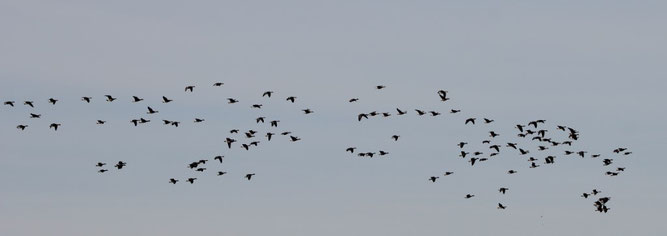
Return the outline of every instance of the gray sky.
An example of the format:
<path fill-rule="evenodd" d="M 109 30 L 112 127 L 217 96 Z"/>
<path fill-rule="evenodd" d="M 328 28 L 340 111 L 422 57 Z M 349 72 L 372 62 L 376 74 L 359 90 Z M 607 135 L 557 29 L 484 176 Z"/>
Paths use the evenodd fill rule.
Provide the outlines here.
<path fill-rule="evenodd" d="M 0 100 L 34 100 L 37 108 L 0 106 L 0 235 L 179 235 L 200 233 L 206 235 L 417 235 L 436 234 L 477 235 L 664 235 L 667 230 L 661 219 L 667 197 L 663 156 L 665 121 L 667 39 L 665 1 L 573 1 L 543 2 L 529 1 L 127 1 L 22 1 L 0 0 Z M 494 160 L 472 167 L 458 156 L 458 141 L 469 141 L 472 149 L 489 150 L 480 144 L 490 129 L 499 132 L 498 143 L 516 141 L 513 125 L 543 118 L 555 137 L 555 125 L 573 126 L 583 135 L 572 149 L 607 155 L 616 147 L 629 147 L 635 154 L 616 160 L 613 166 L 628 167 L 619 177 L 604 176 L 601 160 L 564 157 L 560 148 L 552 150 L 558 157 L 556 165 L 530 169 L 524 158 L 505 148 Z M 280 131 L 289 130 L 304 140 L 292 144 L 282 136 L 253 150 L 227 149 L 223 141 L 231 128 Z M 463 114 L 429 117 L 405 116 L 356 122 L 356 114 L 375 110 L 393 112 L 395 108 L 435 110 L 463 109 Z M 595 187 L 611 198 L 609 214 L 595 213 L 591 201 L 578 195 Z M 207 172 L 197 174 L 185 168 L 186 163 L 225 154 L 225 164 L 207 164 Z M 349 145 L 367 151 L 389 150 L 388 158 L 359 158 L 343 152 Z M 128 120 L 144 116 L 146 104 L 161 111 L 152 117 L 155 123 L 133 128 Z M 128 162 L 127 168 L 98 175 L 95 162 L 111 163 L 121 160 Z M 493 125 L 463 126 L 464 118 L 487 117 L 497 120 Z M 254 125 L 254 117 L 282 120 L 278 129 Z M 199 177 L 195 184 L 167 184 L 169 178 Z M 183 121 L 182 128 L 165 127 L 156 122 L 163 118 Z M 452 100 L 442 104 L 435 93 L 439 89 L 449 90 Z M 426 178 L 447 171 L 456 173 L 431 184 Z M 142 104 L 129 103 L 132 94 L 146 98 Z M 64 124 L 56 133 L 47 128 L 52 121 Z M 120 98 L 114 103 L 103 102 L 104 93 Z M 261 98 L 262 91 L 276 90 L 275 98 Z M 61 99 L 55 107 L 45 103 L 50 96 Z M 166 105 L 159 102 L 162 94 L 176 100 Z M 197 85 L 194 93 L 183 93 L 184 85 Z M 266 105 L 261 111 L 248 109 L 254 102 Z M 226 105 L 226 97 L 239 98 L 240 104 Z M 41 120 L 28 119 L 29 112 L 44 114 Z M 511 188 L 506 196 L 496 192 L 502 185 Z M 81 103 L 80 96 L 93 96 L 92 104 Z M 285 96 L 298 96 L 296 104 L 284 102 Z M 247 173 L 258 173 L 249 183 L 241 177 Z M 499 201 L 509 206 L 504 212 L 494 208 Z M 15 128 L 18 123 L 31 125 L 22 133 Z M 213 176 L 218 169 L 230 172 L 226 177 Z M 204 124 L 192 124 L 194 117 L 207 118 Z M 299 111 L 310 107 L 316 113 L 306 116 Z M 402 135 L 398 143 L 388 139 L 393 133 Z M 96 119 L 108 120 L 108 125 L 96 126 Z M 386 84 L 387 88 L 377 92 L 372 86 Z M 226 84 L 220 88 L 210 87 L 217 80 Z M 505 175 L 508 169 L 520 170 L 516 175 Z M 467 192 L 477 195 L 472 199 L 462 199 Z M 360 98 L 359 103 L 346 103 L 352 97 Z"/>

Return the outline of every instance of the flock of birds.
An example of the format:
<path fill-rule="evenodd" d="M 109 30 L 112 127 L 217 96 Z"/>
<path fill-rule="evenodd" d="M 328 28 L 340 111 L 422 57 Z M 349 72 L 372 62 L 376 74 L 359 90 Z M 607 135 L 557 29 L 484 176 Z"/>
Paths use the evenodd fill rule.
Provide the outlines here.
<path fill-rule="evenodd" d="M 481 140 L 481 144 L 489 148 L 485 150 L 469 150 L 469 141 L 461 141 L 455 144 L 459 148 L 458 157 L 468 162 L 473 166 L 492 160 L 503 150 L 507 152 L 514 152 L 520 157 L 525 157 L 529 163 L 527 167 L 532 169 L 555 164 L 560 152 L 563 156 L 577 156 L 581 158 L 601 158 L 602 166 L 609 169 L 603 172 L 609 176 L 617 176 L 625 171 L 626 167 L 611 167 L 616 157 L 632 155 L 631 151 L 624 147 L 619 147 L 612 150 L 609 156 L 599 153 L 591 154 L 586 150 L 570 150 L 574 142 L 579 140 L 580 132 L 569 126 L 556 125 L 552 131 L 546 127 L 546 120 L 540 119 L 513 126 L 519 132 L 506 136 L 521 140 L 528 140 L 536 145 L 530 146 L 520 146 L 516 140 L 504 143 L 496 140 L 501 134 L 493 130 L 488 130 L 488 137 Z M 296 142 L 302 139 L 288 131 L 277 132 L 265 131 L 261 136 L 260 131 L 253 129 L 242 131 L 238 129 L 232 129 L 223 141 L 229 149 L 236 147 L 248 150 L 258 146 L 265 137 L 268 143 L 275 135 L 286 136 L 290 142 Z M 396 108 L 394 112 L 381 112 L 373 111 L 356 115 L 356 120 L 360 122 L 376 117 L 389 117 L 394 115 L 401 116 L 409 114 L 411 110 Z M 347 147 L 345 151 L 360 157 L 369 157 L 390 155 L 386 150 L 357 152 L 357 147 Z M 488 118 L 468 117 L 462 123 L 466 126 L 485 125 L 491 128 L 495 120 Z M 206 164 L 210 160 L 202 159 L 186 164 L 187 169 L 197 172 L 203 172 L 207 170 Z M 611 198 L 607 196 L 598 198 L 594 203 L 595 211 L 607 213 L 610 208 L 606 206 Z M 270 120 L 266 117 L 261 116 L 254 119 L 255 124 L 268 123 L 271 128 L 277 128 L 281 120 Z M 442 112 L 413 109 L 417 116 L 441 116 Z M 129 121 L 130 125 L 137 126 L 152 122 L 150 118 L 140 117 Z M 440 176 L 430 176 L 427 180 L 435 183 L 439 178 L 454 175 L 454 170 L 447 170 Z M 449 102 L 448 92 L 440 89 L 437 93 L 440 102 Z M 181 121 L 162 119 L 162 124 L 177 127 L 181 126 Z M 598 195 L 602 192 L 594 188 L 590 193 L 583 193 L 580 197 L 587 198 Z M 110 170 L 105 168 L 106 163 L 98 162 L 95 166 L 101 174 Z M 151 117 L 160 112 L 147 104 L 146 114 Z M 123 169 L 128 163 L 119 160 L 114 166 L 118 170 Z M 55 122 L 49 125 L 49 129 L 56 131 L 63 125 Z M 105 102 L 113 102 L 119 99 L 110 95 L 104 95 Z M 139 103 L 145 100 L 142 97 L 132 96 L 131 103 Z M 213 157 L 214 162 L 222 164 L 225 157 L 221 155 Z M 15 127 L 23 132 L 29 128 L 29 124 L 20 124 Z M 30 113 L 28 119 L 41 119 L 43 115 L 35 113 Z M 498 192 L 503 195 L 509 192 L 509 188 L 503 186 L 498 188 Z M 290 96 L 285 98 L 285 102 L 295 103 L 298 97 Z M 59 100 L 55 98 L 50 98 L 46 101 L 53 106 L 57 105 Z M 267 99 L 272 97 L 274 91 L 266 91 L 261 95 Z M 93 103 L 93 97 L 82 97 L 81 101 L 85 103 Z M 195 92 L 195 86 L 190 85 L 185 87 L 184 92 Z M 16 101 L 5 101 L 4 105 L 11 107 L 18 105 Z M 23 105 L 35 108 L 35 101 L 24 101 Z M 174 100 L 162 95 L 162 103 L 167 104 Z M 264 104 L 252 104 L 249 109 L 261 109 Z M 395 134 L 388 138 L 394 141 L 398 142 L 401 135 Z M 184 180 L 191 184 L 195 183 L 197 177 L 189 177 Z M 314 113 L 311 108 L 300 109 L 306 115 Z M 175 178 L 169 178 L 168 183 L 176 184 L 182 180 Z M 255 173 L 247 173 L 242 177 L 250 181 Z M 234 104 L 240 101 L 234 98 L 227 98 L 228 104 Z M 205 122 L 204 118 L 195 117 L 193 123 L 199 123 Z M 509 206 L 498 202 L 497 209 L 505 209 Z M 468 193 L 464 195 L 465 199 L 474 198 L 476 194 Z M 460 109 L 450 109 L 449 113 L 454 114 L 461 113 Z M 511 175 L 520 172 L 511 168 L 506 173 Z M 108 123 L 104 120 L 96 120 L 96 124 L 103 125 Z M 227 175 L 227 171 L 217 171 L 217 176 Z M 350 98 L 349 103 L 359 102 L 359 98 Z M 223 82 L 213 83 L 213 87 L 223 86 Z M 379 85 L 374 88 L 380 90 L 384 89 L 385 85 Z M 237 146 L 235 142 L 243 142 Z"/>

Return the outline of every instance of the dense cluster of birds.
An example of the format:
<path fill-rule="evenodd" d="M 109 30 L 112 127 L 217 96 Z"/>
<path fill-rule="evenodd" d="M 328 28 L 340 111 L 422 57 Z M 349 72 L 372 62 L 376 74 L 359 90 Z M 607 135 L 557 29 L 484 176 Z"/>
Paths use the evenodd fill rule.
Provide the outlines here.
<path fill-rule="evenodd" d="M 612 166 L 616 157 L 632 155 L 632 151 L 624 147 L 619 147 L 612 150 L 610 154 L 604 154 L 599 153 L 589 154 L 589 150 L 574 150 L 570 148 L 580 139 L 580 132 L 572 127 L 557 124 L 550 129 L 545 119 L 538 119 L 514 125 L 514 129 L 519 132 L 509 135 L 501 134 L 493 129 L 495 120 L 487 117 L 468 117 L 462 118 L 462 126 L 475 126 L 482 125 L 488 129 L 488 137 L 475 141 L 461 141 L 455 144 L 460 150 L 454 155 L 474 166 L 495 159 L 501 151 L 515 153 L 519 157 L 525 157 L 528 163 L 525 167 L 533 169 L 555 164 L 557 158 L 565 156 L 577 156 L 581 158 L 601 158 L 602 166 L 609 169 L 604 171 L 604 175 L 617 176 L 625 171 L 626 167 Z M 297 136 L 293 135 L 291 131 L 268 131 L 232 129 L 223 141 L 229 149 L 237 147 L 247 151 L 258 147 L 265 137 L 267 142 L 272 141 L 273 137 L 278 135 L 283 136 L 292 143 L 302 140 Z M 418 116 L 441 116 L 443 112 L 433 110 L 396 108 L 395 111 L 389 111 L 383 112 L 373 111 L 356 115 L 356 120 L 360 123 L 375 117 L 405 116 L 413 111 Z M 150 105 L 146 105 L 146 117 L 140 117 L 132 119 L 128 122 L 134 126 L 142 125 L 150 122 L 160 111 Z M 385 156 L 391 154 L 385 150 L 371 150 L 357 151 L 357 147 L 351 146 L 344 150 L 359 157 Z M 207 171 L 207 159 L 201 159 L 186 164 L 187 169 L 197 172 Z M 268 123 L 270 130 L 279 127 L 280 120 L 260 116 L 253 120 L 257 125 Z M 607 213 L 610 208 L 606 205 L 611 197 L 603 197 L 594 202 L 595 211 Z M 441 175 L 428 176 L 427 180 L 436 183 L 439 178 L 454 175 L 454 170 L 447 170 Z M 445 103 L 452 99 L 448 96 L 448 91 L 440 90 L 436 93 L 438 100 Z M 181 126 L 181 121 L 166 119 L 161 124 L 176 127 Z M 95 165 L 100 173 L 104 173 L 110 170 L 104 168 L 107 163 L 99 162 Z M 128 163 L 119 160 L 114 166 L 118 171 L 124 168 Z M 120 98 L 105 94 L 103 99 L 107 102 L 114 102 Z M 261 98 L 270 99 L 274 95 L 274 91 L 267 91 L 261 94 Z M 590 193 L 583 193 L 581 197 L 586 198 L 596 195 L 601 192 L 595 189 Z M 58 131 L 62 124 L 53 121 L 48 128 Z M 212 158 L 219 165 L 223 164 L 224 156 L 218 155 Z M 297 96 L 286 96 L 284 102 L 296 103 Z M 138 103 L 144 101 L 142 97 L 132 96 L 129 102 Z M 52 106 L 56 106 L 59 100 L 55 98 L 50 98 L 45 101 Z M 305 116 L 315 112 L 311 108 L 304 108 L 300 110 Z M 30 113 L 28 119 L 42 119 L 42 115 L 37 113 Z M 191 93 L 195 91 L 195 85 L 185 86 L 184 92 Z M 508 187 L 500 186 L 498 192 L 504 195 L 510 191 Z M 94 101 L 93 97 L 85 96 L 80 99 L 85 103 L 90 103 Z M 16 126 L 19 130 L 23 131 L 29 128 L 29 124 L 24 123 Z M 166 105 L 174 100 L 162 95 L 161 102 Z M 245 173 L 241 175 L 250 182 L 255 173 Z M 387 138 L 397 142 L 401 138 L 400 134 L 395 134 Z M 198 177 L 186 177 L 185 181 L 191 184 L 195 183 Z M 226 99 L 228 104 L 237 104 L 239 100 L 231 97 Z M 36 103 L 32 101 L 24 101 L 23 105 L 35 108 Z M 194 117 L 193 123 L 201 123 L 207 121 L 201 117 Z M 264 104 L 252 104 L 249 109 L 262 109 Z M 5 101 L 4 105 L 14 107 L 18 103 L 14 101 Z M 519 145 L 519 140 L 527 140 L 535 145 Z M 169 178 L 168 183 L 176 184 L 182 180 L 175 178 Z M 448 109 L 449 114 L 459 114 L 461 109 Z M 499 201 L 496 209 L 505 209 L 508 207 Z M 218 170 L 216 176 L 222 176 L 227 175 L 227 171 Z M 463 198 L 470 199 L 476 196 L 472 193 L 466 193 Z M 509 169 L 506 173 L 512 175 L 520 172 L 514 169 Z M 96 124 L 103 125 L 108 122 L 104 120 L 95 120 Z M 348 100 L 349 103 L 357 102 L 361 99 L 355 97 Z M 225 83 L 215 82 L 212 87 L 221 87 Z M 386 89 L 385 85 L 379 85 L 374 88 L 379 90 Z M 473 148 L 481 144 L 483 149 Z M 505 140 L 501 142 L 498 137 L 504 137 Z"/>

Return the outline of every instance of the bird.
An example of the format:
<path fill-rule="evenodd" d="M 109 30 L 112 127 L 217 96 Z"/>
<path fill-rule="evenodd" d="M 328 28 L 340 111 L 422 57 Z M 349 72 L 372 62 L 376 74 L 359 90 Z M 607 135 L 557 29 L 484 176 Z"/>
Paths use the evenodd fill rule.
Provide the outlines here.
<path fill-rule="evenodd" d="M 194 182 L 197 178 L 189 178 L 188 177 L 187 182 L 190 182 L 192 185 Z"/>
<path fill-rule="evenodd" d="M 122 161 L 120 161 L 114 166 L 118 169 L 121 169 L 127 165 L 128 164 Z"/>
<path fill-rule="evenodd" d="M 55 105 L 58 100 L 53 98 L 49 98 L 48 102 L 52 104 L 53 105 Z"/>
<path fill-rule="evenodd" d="M 434 111 L 430 111 L 428 112 L 432 115 L 430 116 L 436 116 L 441 115 L 441 113 Z"/>
<path fill-rule="evenodd" d="M 389 154 L 389 152 L 384 151 L 380 150 L 379 153 L 380 156 L 383 156 Z"/>
<path fill-rule="evenodd" d="M 493 138 L 497 137 L 498 136 L 500 135 L 494 132 L 495 131 L 490 131 L 489 133 L 490 135 L 489 136 Z"/>
<path fill-rule="evenodd" d="M 24 101 L 24 105 L 30 106 L 30 107 L 34 108 L 33 101 Z"/>
<path fill-rule="evenodd" d="M 466 118 L 465 124 L 468 124 L 469 122 L 473 124 L 474 126 L 476 118 L 468 118 L 467 120 Z"/>
<path fill-rule="evenodd" d="M 511 147 L 512 148 L 517 149 L 517 143 L 507 143 L 507 147 Z"/>
<path fill-rule="evenodd" d="M 295 136 L 290 136 L 291 141 L 294 142 L 301 140 L 301 139 Z"/>
<path fill-rule="evenodd" d="M 262 96 L 262 97 L 267 96 L 267 97 L 271 97 L 271 96 L 273 93 L 273 91 L 267 91 L 263 93 Z"/>
<path fill-rule="evenodd" d="M 49 128 L 53 128 L 55 132 L 56 130 L 57 132 L 57 129 L 62 125 L 57 123 L 53 123 L 51 124 L 50 124 Z"/>
<path fill-rule="evenodd" d="M 305 114 L 309 114 L 314 112 L 310 109 L 304 109 L 302 110 Z"/>
<path fill-rule="evenodd" d="M 400 136 L 398 135 L 394 135 L 390 137 L 393 139 L 395 140 L 393 141 L 397 141 L 398 140 Z"/>
<path fill-rule="evenodd" d="M 500 203 L 498 203 L 498 207 L 496 208 L 501 209 L 506 209 L 506 206 L 505 206 Z"/>
<path fill-rule="evenodd" d="M 469 199 L 475 196 L 476 195 L 470 194 L 466 194 L 465 199 Z"/>
<path fill-rule="evenodd" d="M 383 85 L 380 85 L 376 86 L 376 90 L 377 88 L 378 90 L 386 88 L 387 87 Z"/>
<path fill-rule="evenodd" d="M 296 98 L 297 97 L 291 96 L 289 97 L 287 97 L 286 100 L 291 102 L 294 103 Z"/>
<path fill-rule="evenodd" d="M 451 175 L 455 172 L 445 172 L 444 175 L 445 176 Z"/>
<path fill-rule="evenodd" d="M 231 149 L 232 142 L 233 143 L 237 141 L 235 139 L 227 138 L 226 139 L 224 142 L 227 143 L 228 147 L 229 148 Z"/>
<path fill-rule="evenodd" d="M 251 180 L 252 176 L 253 176 L 256 174 L 254 173 L 250 174 L 246 174 L 245 177 L 246 179 Z"/>
<path fill-rule="evenodd" d="M 264 105 L 260 104 L 254 104 L 250 107 L 253 108 L 262 109 L 260 108 Z"/>
<path fill-rule="evenodd" d="M 195 118 L 194 122 L 196 123 L 200 123 L 205 121 L 205 119 L 199 118 Z"/>
<path fill-rule="evenodd" d="M 221 82 L 217 82 L 212 85 L 215 87 L 219 87 L 225 84 Z"/>
<path fill-rule="evenodd" d="M 110 95 L 105 95 L 106 99 L 107 97 L 106 101 L 111 102 L 112 102 L 118 98 L 115 98 Z"/>
<path fill-rule="evenodd" d="M 38 114 L 30 113 L 30 118 L 40 118 L 41 116 L 41 114 Z"/>
<path fill-rule="evenodd" d="M 147 107 L 148 111 L 147 114 L 152 114 L 159 113 L 159 111 L 153 109 L 149 106 Z"/>
<path fill-rule="evenodd" d="M 348 102 L 353 103 L 351 102 L 356 102 L 360 99 L 356 98 L 353 98 L 348 101 Z"/>
<path fill-rule="evenodd" d="M 216 156 L 215 155 L 214 160 L 218 160 L 221 164 L 223 161 L 224 156 L 222 156 L 218 155 L 220 156 Z"/>
<path fill-rule="evenodd" d="M 190 93 L 191 91 L 192 93 L 195 86 L 189 85 L 191 86 L 187 86 L 185 87 L 185 91 L 186 93 L 189 89 Z"/>
<path fill-rule="evenodd" d="M 468 143 L 466 142 L 461 142 L 458 144 L 456 145 L 459 146 L 461 148 L 462 148 Z"/>
<path fill-rule="evenodd" d="M 108 171 L 107 169 L 101 169 L 97 171 L 100 173 L 104 173 Z"/>
<path fill-rule="evenodd" d="M 106 163 L 100 162 L 99 162 L 94 166 L 99 167 L 104 167 L 102 166 L 106 165 Z"/>
<path fill-rule="evenodd" d="M 448 100 L 451 100 L 445 96 L 447 96 L 447 91 L 441 90 L 440 91 L 439 89 L 438 94 L 442 102 L 444 102 Z"/>
<path fill-rule="evenodd" d="M 134 124 L 134 126 L 137 126 L 139 122 L 139 120 L 137 119 L 132 119 L 130 122 Z"/>
<path fill-rule="evenodd" d="M 487 124 L 494 122 L 494 120 L 486 118 L 483 118 L 484 122 Z"/>
<path fill-rule="evenodd" d="M 222 171 L 218 171 L 217 175 L 220 176 L 225 175 L 223 174 L 227 174 L 227 172 Z"/>
<path fill-rule="evenodd" d="M 96 124 L 101 125 L 106 123 L 106 121 L 102 120 L 97 120 Z"/>
<path fill-rule="evenodd" d="M 453 114 L 461 112 L 461 110 L 451 109 L 450 112 L 451 113 Z"/>
<path fill-rule="evenodd" d="M 508 189 L 509 191 L 509 188 L 504 187 L 500 187 L 502 188 L 499 188 L 499 192 L 503 194 L 505 194 Z"/>
<path fill-rule="evenodd" d="M 85 103 L 90 103 L 92 98 L 90 97 L 82 97 L 82 101 L 87 102 Z M 54 103 L 55 105 L 55 102 Z"/>
<path fill-rule="evenodd" d="M 506 173 L 510 174 L 514 174 L 518 172 L 519 171 L 512 170 L 510 170 Z"/>
<path fill-rule="evenodd" d="M 145 100 L 136 96 L 131 96 L 133 97 L 133 101 L 131 101 L 135 103 L 138 102 Z"/>
<path fill-rule="evenodd" d="M 498 145 L 493 145 L 488 148 L 493 149 L 495 149 L 498 153 L 499 151 L 500 146 Z"/>
<path fill-rule="evenodd" d="M 415 110 L 419 116 L 421 116 L 427 113 L 423 111 L 418 109 L 415 109 Z"/>
<path fill-rule="evenodd" d="M 179 180 L 172 178 L 169 180 L 169 183 L 176 184 Z"/>
<path fill-rule="evenodd" d="M 434 182 L 439 178 L 441 177 L 438 176 L 432 176 L 428 179 L 433 182 Z"/>
<path fill-rule="evenodd" d="M 162 103 L 168 103 L 173 101 L 173 100 L 166 98 L 168 97 L 162 96 L 162 101 L 163 99 Z"/>
<path fill-rule="evenodd" d="M 227 98 L 228 102 L 228 104 L 233 104 L 238 102 L 240 101 L 233 98 Z"/>
<path fill-rule="evenodd" d="M 146 123 L 148 123 L 152 120 L 143 119 L 145 118 L 140 118 L 139 121 L 139 123 L 143 123 L 141 124 Z"/>
<path fill-rule="evenodd" d="M 362 113 L 357 116 L 359 122 L 360 120 L 361 122 L 362 118 L 364 118 L 368 119 L 368 114 Z"/>
<path fill-rule="evenodd" d="M 357 148 L 355 147 L 348 147 L 346 150 L 346 152 L 354 153 L 354 150 Z"/>
<path fill-rule="evenodd" d="M 405 111 L 403 111 L 398 108 L 396 108 L 396 109 L 398 113 L 398 115 L 403 115 L 408 113 Z"/>
<path fill-rule="evenodd" d="M 27 125 L 20 125 L 16 126 L 17 129 L 24 130 L 29 126 Z"/>

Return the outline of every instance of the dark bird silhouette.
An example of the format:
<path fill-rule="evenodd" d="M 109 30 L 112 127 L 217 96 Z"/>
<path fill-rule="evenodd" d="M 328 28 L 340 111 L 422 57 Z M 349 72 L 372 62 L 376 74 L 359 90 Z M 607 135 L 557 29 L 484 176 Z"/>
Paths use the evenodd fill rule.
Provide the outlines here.
<path fill-rule="evenodd" d="M 451 99 L 447 98 L 447 91 L 441 90 L 440 91 L 439 89 L 438 94 L 442 102 L 444 102 L 448 100 L 449 100 Z"/>
<path fill-rule="evenodd" d="M 396 108 L 396 112 L 397 110 L 398 115 L 402 115 L 407 114 L 407 111 L 403 111 L 398 108 Z"/>
<path fill-rule="evenodd" d="M 360 99 L 356 98 L 353 98 L 349 100 L 350 103 L 355 102 L 356 102 Z"/>
<path fill-rule="evenodd" d="M 507 143 L 507 147 L 511 147 L 512 148 L 517 149 L 517 143 Z"/>
<path fill-rule="evenodd" d="M 143 123 L 141 124 L 146 123 L 148 123 L 152 120 L 143 119 L 145 118 L 140 118 L 139 121 L 139 123 Z"/>
<path fill-rule="evenodd" d="M 395 140 L 393 141 L 397 141 L 398 140 L 400 136 L 398 135 L 394 135 L 390 137 L 393 139 Z"/>
<path fill-rule="evenodd" d="M 291 141 L 294 142 L 301 140 L 301 139 L 295 136 L 290 136 Z"/>
<path fill-rule="evenodd" d="M 294 103 L 296 98 L 295 96 L 289 96 L 291 97 L 287 97 L 286 100 L 291 102 Z"/>
<path fill-rule="evenodd" d="M 260 104 L 254 104 L 250 107 L 252 108 L 261 109 L 261 107 L 264 105 Z"/>
<path fill-rule="evenodd" d="M 228 173 L 223 171 L 218 171 L 218 174 L 216 175 L 221 176 Z"/>
<path fill-rule="evenodd" d="M 212 85 L 215 87 L 220 87 L 225 84 L 221 82 L 217 82 Z"/>
<path fill-rule="evenodd" d="M 467 120 L 466 118 L 465 124 L 472 123 L 474 126 L 476 118 L 468 118 Z"/>
<path fill-rule="evenodd" d="M 237 133 L 240 131 L 237 129 L 234 129 L 230 130 L 230 133 Z"/>
<path fill-rule="evenodd" d="M 100 173 L 104 173 L 108 171 L 107 169 L 101 169 L 97 171 Z"/>
<path fill-rule="evenodd" d="M 82 101 L 85 101 L 86 103 L 90 103 L 92 98 L 90 97 L 82 97 Z"/>
<path fill-rule="evenodd" d="M 262 96 L 262 97 L 267 96 L 267 97 L 271 97 L 271 96 L 273 93 L 273 91 L 267 91 L 263 93 Z"/>
<path fill-rule="evenodd" d="M 490 131 L 489 133 L 490 135 L 489 136 L 493 138 L 497 137 L 498 136 L 500 135 L 494 132 L 495 131 Z"/>
<path fill-rule="evenodd" d="M 257 118 L 256 119 L 256 123 L 261 123 L 259 122 L 263 123 L 266 121 L 264 121 L 265 117 L 259 117 Z"/>
<path fill-rule="evenodd" d="M 166 103 L 168 103 L 173 101 L 173 100 L 166 98 L 168 97 L 162 96 L 162 100 L 164 100 L 161 102 Z"/>
<path fill-rule="evenodd" d="M 246 174 L 245 177 L 246 179 L 251 180 L 252 176 L 253 176 L 256 174 L 254 173 L 250 174 Z"/>
<path fill-rule="evenodd" d="M 118 169 L 121 169 L 127 165 L 128 164 L 122 161 L 120 161 L 114 166 Z"/>
<path fill-rule="evenodd" d="M 16 126 L 17 129 L 24 130 L 29 126 L 27 125 L 20 125 Z"/>
<path fill-rule="evenodd" d="M 152 114 L 159 113 L 159 111 L 153 109 L 149 106 L 147 107 L 148 111 L 147 114 Z"/>
<path fill-rule="evenodd" d="M 389 154 L 388 152 L 380 150 L 379 153 L 380 156 L 383 156 Z"/>
<path fill-rule="evenodd" d="M 288 131 L 284 132 L 283 132 L 280 134 L 284 136 L 285 135 L 288 135 L 292 133 Z"/>
<path fill-rule="evenodd" d="M 501 209 L 506 209 L 506 206 L 505 206 L 500 203 L 498 203 L 498 207 L 496 208 Z"/>
<path fill-rule="evenodd" d="M 239 102 L 238 100 L 231 98 L 226 99 L 228 100 L 228 104 L 233 104 Z"/>
<path fill-rule="evenodd" d="M 361 121 L 363 117 L 364 118 L 368 119 L 368 114 L 362 113 L 358 115 L 358 121 Z"/>
<path fill-rule="evenodd" d="M 469 199 L 475 196 L 476 195 L 470 194 L 466 194 L 465 199 Z"/>
<path fill-rule="evenodd" d="M 383 85 L 380 85 L 376 86 L 376 90 L 377 88 L 378 90 L 386 88 L 387 87 Z"/>
<path fill-rule="evenodd" d="M 436 116 L 441 115 L 441 113 L 434 111 L 429 111 L 430 114 L 431 112 L 431 116 Z"/>
<path fill-rule="evenodd" d="M 195 86 L 186 86 L 184 91 L 187 92 L 189 89 L 190 93 L 191 91 L 192 93 Z"/>
<path fill-rule="evenodd" d="M 169 183 L 176 184 L 179 180 L 172 178 L 169 180 Z"/>
<path fill-rule="evenodd" d="M 354 153 L 354 150 L 357 148 L 355 147 L 350 147 L 346 149 L 346 152 Z"/>
<path fill-rule="evenodd" d="M 194 122 L 196 123 L 200 123 L 205 121 L 205 119 L 199 118 L 195 118 Z"/>
<path fill-rule="evenodd" d="M 428 179 L 433 182 L 434 182 L 439 178 L 441 177 L 438 176 L 432 176 Z"/>
<path fill-rule="evenodd" d="M 197 178 L 189 178 L 188 177 L 187 182 L 190 182 L 192 185 L 194 182 Z"/>
<path fill-rule="evenodd" d="M 137 102 L 143 101 L 145 99 L 140 98 L 137 96 L 132 96 L 133 100 L 132 102 L 136 103 Z"/>
<path fill-rule="evenodd" d="M 224 142 L 227 143 L 228 147 L 229 148 L 231 149 L 232 142 L 233 143 L 237 141 L 235 139 L 227 138 L 226 139 Z"/>
<path fill-rule="evenodd" d="M 510 170 L 506 173 L 510 174 L 514 174 L 518 172 L 519 171 L 512 170 Z"/>
<path fill-rule="evenodd" d="M 492 145 L 488 147 L 491 149 L 495 149 L 498 153 L 499 151 L 500 146 L 498 145 Z"/>
<path fill-rule="evenodd" d="M 30 107 L 34 108 L 34 106 L 33 101 L 24 101 L 24 105 L 30 106 Z"/>
<path fill-rule="evenodd" d="M 268 141 L 270 141 L 273 135 L 276 135 L 274 133 L 268 132 L 267 132 L 265 136 L 266 136 Z"/>
<path fill-rule="evenodd" d="M 117 98 L 115 98 L 110 95 L 105 95 L 106 99 L 106 101 L 111 102 L 115 101 Z"/>
<path fill-rule="evenodd" d="M 455 172 L 445 172 L 444 175 L 445 176 L 451 175 Z"/>
<path fill-rule="evenodd" d="M 202 172 L 207 169 L 205 168 L 198 168 L 194 171 Z"/>
<path fill-rule="evenodd" d="M 483 118 L 484 122 L 487 124 L 494 122 L 494 120 L 486 118 Z"/>
<path fill-rule="evenodd" d="M 58 128 L 62 125 L 57 123 L 53 123 L 51 124 L 50 124 L 49 128 L 53 128 L 56 132 L 58 129 Z"/>
<path fill-rule="evenodd" d="M 461 148 L 462 148 L 468 143 L 466 142 L 461 142 L 458 144 L 456 145 L 459 146 Z"/>
<path fill-rule="evenodd" d="M 423 111 L 418 109 L 415 109 L 415 110 L 419 116 L 421 116 L 427 113 Z"/>
<path fill-rule="evenodd" d="M 134 120 L 129 121 L 135 125 L 133 126 L 137 126 L 139 122 L 139 120 L 137 119 L 132 119 Z"/>
<path fill-rule="evenodd" d="M 53 105 L 55 105 L 56 104 L 58 100 L 53 98 L 49 98 L 48 102 L 52 104 Z"/>
<path fill-rule="evenodd" d="M 519 124 L 515 126 L 518 130 L 519 129 L 520 132 L 524 132 L 524 129 L 522 129 L 526 126 L 522 125 Z"/>
<path fill-rule="evenodd" d="M 222 156 L 218 155 L 220 156 L 216 156 L 215 155 L 214 160 L 218 160 L 221 164 L 223 161 L 224 156 Z"/>
<path fill-rule="evenodd" d="M 451 113 L 453 114 L 461 112 L 461 110 L 451 109 L 450 112 Z"/>
<path fill-rule="evenodd" d="M 304 109 L 302 110 L 305 114 L 309 114 L 314 112 L 310 109 Z"/>
<path fill-rule="evenodd" d="M 38 114 L 30 113 L 30 118 L 40 118 L 41 116 L 41 114 Z"/>
<path fill-rule="evenodd" d="M 102 167 L 107 164 L 105 163 L 99 162 L 94 166 L 98 167 Z"/>
<path fill-rule="evenodd" d="M 278 125 L 279 120 L 272 120 L 274 121 L 270 121 L 270 126 L 273 127 L 277 127 Z"/>
<path fill-rule="evenodd" d="M 504 187 L 500 187 L 502 188 L 499 188 L 499 192 L 503 194 L 505 194 L 508 189 L 509 191 L 509 188 Z"/>
<path fill-rule="evenodd" d="M 97 120 L 96 124 L 101 125 L 106 123 L 106 121 L 102 120 Z"/>
<path fill-rule="evenodd" d="M 530 153 L 528 152 L 530 151 L 519 148 L 519 150 L 522 156 L 523 155 Z"/>

